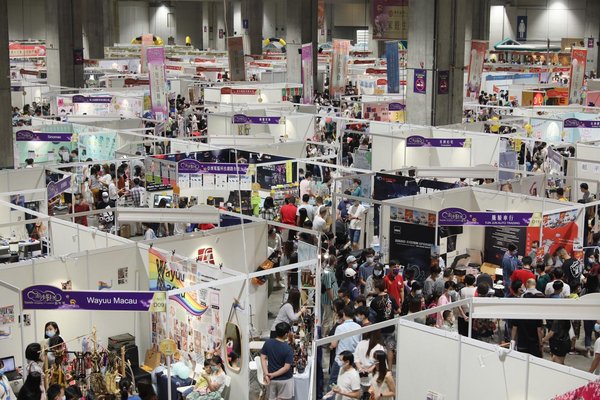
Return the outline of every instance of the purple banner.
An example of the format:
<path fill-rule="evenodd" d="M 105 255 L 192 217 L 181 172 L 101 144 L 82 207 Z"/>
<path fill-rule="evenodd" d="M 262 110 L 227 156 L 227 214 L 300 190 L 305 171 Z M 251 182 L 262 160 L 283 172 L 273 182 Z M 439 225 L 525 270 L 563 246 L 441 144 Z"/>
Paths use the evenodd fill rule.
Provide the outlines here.
<path fill-rule="evenodd" d="M 232 118 L 232 123 L 237 124 L 280 124 L 281 120 L 281 117 L 252 116 L 248 116 L 243 114 L 235 114 Z"/>
<path fill-rule="evenodd" d="M 558 166 L 560 170 L 562 170 L 563 162 L 563 158 L 561 154 L 555 150 L 553 148 L 549 147 L 547 153 L 547 159 L 553 162 Z"/>
<path fill-rule="evenodd" d="M 442 95 L 450 93 L 449 92 L 449 71 L 445 70 L 441 71 L 438 71 L 438 94 Z"/>
<path fill-rule="evenodd" d="M 388 107 L 388 110 L 391 111 L 401 111 L 405 109 L 407 107 L 403 104 L 399 103 L 390 103 Z"/>
<path fill-rule="evenodd" d="M 578 127 L 587 128 L 600 128 L 600 120 L 581 120 L 574 118 L 568 118 L 563 121 L 563 127 L 566 128 L 580 128 Z"/>
<path fill-rule="evenodd" d="M 248 164 L 218 163 L 206 163 L 191 159 L 185 159 L 178 162 L 178 173 L 195 174 L 201 174 L 205 173 L 210 174 L 238 174 L 245 175 L 248 171 Z"/>
<path fill-rule="evenodd" d="M 32 141 L 55 142 L 71 142 L 72 138 L 72 133 L 49 133 L 33 132 L 29 130 L 21 130 L 16 132 L 16 141 Z"/>
<path fill-rule="evenodd" d="M 71 176 L 66 176 L 66 177 L 56 182 L 50 182 L 47 187 L 47 196 L 48 200 L 52 199 L 58 195 L 62 193 L 71 187 Z"/>
<path fill-rule="evenodd" d="M 441 209 L 438 214 L 438 225 L 443 226 L 465 226 L 469 225 L 478 226 L 519 226 L 523 227 L 534 226 L 540 226 L 541 220 L 541 213 L 521 212 L 471 212 L 457 207 Z"/>
<path fill-rule="evenodd" d="M 414 93 L 422 94 L 426 94 L 427 78 L 427 70 L 423 69 L 415 69 L 414 72 L 414 76 L 413 89 Z"/>
<path fill-rule="evenodd" d="M 118 311 L 165 311 L 165 298 L 166 296 L 164 292 L 145 292 L 137 291 L 133 292 L 117 291 L 64 291 L 55 287 L 47 285 L 36 285 L 26 288 L 22 291 L 23 309 L 40 309 L 87 310 Z"/>
<path fill-rule="evenodd" d="M 407 137 L 406 142 L 406 147 L 440 147 L 457 148 L 461 148 L 470 147 L 470 139 L 448 138 L 426 138 L 418 135 L 414 135 Z"/>
<path fill-rule="evenodd" d="M 85 103 L 104 104 L 108 104 L 112 102 L 112 96 L 92 96 L 74 95 L 72 98 L 72 102 L 75 103 Z"/>

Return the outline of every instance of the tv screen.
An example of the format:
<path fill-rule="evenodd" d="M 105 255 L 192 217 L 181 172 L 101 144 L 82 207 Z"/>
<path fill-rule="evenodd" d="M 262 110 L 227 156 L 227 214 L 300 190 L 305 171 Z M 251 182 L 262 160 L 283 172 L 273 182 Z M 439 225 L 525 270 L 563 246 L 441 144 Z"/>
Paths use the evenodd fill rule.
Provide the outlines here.
<path fill-rule="evenodd" d="M 167 204 L 166 206 L 167 208 L 171 208 L 172 204 L 172 196 L 168 195 L 167 196 L 163 195 L 155 194 L 154 197 L 154 207 L 158 207 L 160 202 L 162 199 L 166 199 Z"/>

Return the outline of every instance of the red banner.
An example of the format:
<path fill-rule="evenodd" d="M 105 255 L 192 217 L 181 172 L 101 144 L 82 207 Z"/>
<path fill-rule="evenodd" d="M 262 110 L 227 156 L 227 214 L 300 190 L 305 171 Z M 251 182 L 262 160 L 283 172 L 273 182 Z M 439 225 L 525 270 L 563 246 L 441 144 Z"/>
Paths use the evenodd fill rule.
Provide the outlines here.
<path fill-rule="evenodd" d="M 582 99 L 584 79 L 587 57 L 587 49 L 573 48 L 571 52 L 571 67 L 569 97 L 569 104 L 580 104 Z"/>
<path fill-rule="evenodd" d="M 469 66 L 468 70 L 467 89 L 467 98 L 476 98 L 480 91 L 484 60 L 487 47 L 487 41 L 482 41 L 472 40 Z"/>
<path fill-rule="evenodd" d="M 9 43 L 9 58 L 21 58 L 38 57 L 42 57 L 46 56 L 46 46 L 40 44 L 30 45 L 18 43 Z"/>

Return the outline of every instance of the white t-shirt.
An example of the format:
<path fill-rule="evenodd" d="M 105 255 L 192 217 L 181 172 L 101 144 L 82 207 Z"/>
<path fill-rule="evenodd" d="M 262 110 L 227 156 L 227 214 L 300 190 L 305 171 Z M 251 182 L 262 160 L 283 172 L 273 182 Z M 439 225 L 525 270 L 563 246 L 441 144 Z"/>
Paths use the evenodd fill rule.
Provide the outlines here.
<path fill-rule="evenodd" d="M 341 371 L 338 378 L 337 384 L 339 388 L 345 392 L 357 391 L 361 389 L 359 372 L 353 368 L 345 372 Z M 336 395 L 336 400 L 353 400 L 353 398 L 339 394 Z"/>
<path fill-rule="evenodd" d="M 548 297 L 552 295 L 554 293 L 553 284 L 554 281 L 549 281 L 551 282 L 548 282 L 544 291 L 545 295 Z M 563 282 L 564 283 L 562 291 L 560 295 L 560 298 L 568 298 L 570 295 L 570 286 L 567 284 Z"/>
<path fill-rule="evenodd" d="M 326 228 L 326 220 L 324 219 L 319 215 L 318 215 L 314 218 L 313 222 L 312 229 L 321 232 L 325 232 Z"/>
<path fill-rule="evenodd" d="M 113 181 L 110 181 L 108 188 L 109 199 L 112 200 L 118 200 L 119 196 L 118 195 L 118 191 L 117 187 L 114 183 Z"/>
<path fill-rule="evenodd" d="M 152 228 L 148 228 L 145 233 L 144 236 L 144 240 L 152 240 L 157 239 L 156 235 Z"/>
<path fill-rule="evenodd" d="M 459 292 L 459 299 L 462 300 L 469 298 L 473 298 L 475 294 L 476 290 L 475 286 L 468 287 L 470 286 L 464 286 Z M 466 313 L 469 311 L 469 307 L 469 305 L 462 306 L 464 312 Z"/>
<path fill-rule="evenodd" d="M 348 211 L 349 217 L 360 218 L 362 217 L 366 210 L 364 206 L 361 204 L 357 205 L 359 206 L 352 205 L 349 209 Z M 349 224 L 349 228 L 355 230 L 360 230 L 362 225 L 362 220 L 356 219 L 351 219 Z"/>
<path fill-rule="evenodd" d="M 354 358 L 355 362 L 359 362 L 364 368 L 370 368 L 374 363 L 374 353 L 379 350 L 386 351 L 382 345 L 378 344 L 374 346 L 367 357 L 366 353 L 369 345 L 369 340 L 361 340 L 358 344 L 354 352 Z M 368 385 L 371 377 L 370 373 L 369 376 L 361 379 L 362 385 Z"/>
<path fill-rule="evenodd" d="M 300 182 L 299 187 L 300 194 L 300 198 L 301 200 L 304 194 L 309 194 L 310 196 L 311 186 L 311 181 L 307 179 L 304 179 Z"/>

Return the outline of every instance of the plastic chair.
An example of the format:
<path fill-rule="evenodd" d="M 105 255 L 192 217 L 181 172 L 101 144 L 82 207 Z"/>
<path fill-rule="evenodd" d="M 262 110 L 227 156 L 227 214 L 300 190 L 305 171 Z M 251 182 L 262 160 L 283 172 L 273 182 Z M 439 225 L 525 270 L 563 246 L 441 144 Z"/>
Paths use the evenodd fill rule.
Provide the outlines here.
<path fill-rule="evenodd" d="M 262 365 L 260 356 L 256 356 L 254 359 L 254 362 L 256 366 L 256 370 L 257 382 L 259 383 L 260 389 L 259 399 L 263 399 L 265 393 L 266 383 L 264 379 L 264 373 Z"/>
<path fill-rule="evenodd" d="M 224 388 L 221 394 L 221 399 L 224 400 L 228 400 L 229 398 L 231 382 L 231 377 L 228 375 L 225 376 Z"/>

